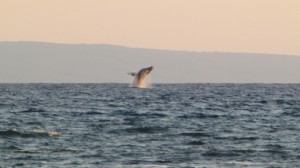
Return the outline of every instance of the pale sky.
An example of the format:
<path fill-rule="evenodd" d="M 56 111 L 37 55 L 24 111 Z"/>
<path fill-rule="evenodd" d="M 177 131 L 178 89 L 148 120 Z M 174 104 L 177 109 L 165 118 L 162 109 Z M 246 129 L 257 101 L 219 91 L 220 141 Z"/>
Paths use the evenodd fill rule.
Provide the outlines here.
<path fill-rule="evenodd" d="M 178 50 L 201 51 L 240 52 L 285 54 L 300 55 L 300 0 L 0 0 L 0 41 L 38 41 L 64 43 L 87 43 L 114 44 L 135 47 L 163 49 Z"/>

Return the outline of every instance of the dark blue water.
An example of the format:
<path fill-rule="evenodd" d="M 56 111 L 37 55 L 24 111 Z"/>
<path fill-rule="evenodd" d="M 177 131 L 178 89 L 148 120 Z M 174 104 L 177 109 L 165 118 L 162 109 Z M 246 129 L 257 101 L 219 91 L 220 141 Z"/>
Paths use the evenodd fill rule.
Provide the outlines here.
<path fill-rule="evenodd" d="M 155 85 L 149 89 L 130 88 L 128 84 L 0 84 L 0 167 L 135 167 L 296 167 L 300 167 L 300 84 L 295 84 L 169 84 Z"/>

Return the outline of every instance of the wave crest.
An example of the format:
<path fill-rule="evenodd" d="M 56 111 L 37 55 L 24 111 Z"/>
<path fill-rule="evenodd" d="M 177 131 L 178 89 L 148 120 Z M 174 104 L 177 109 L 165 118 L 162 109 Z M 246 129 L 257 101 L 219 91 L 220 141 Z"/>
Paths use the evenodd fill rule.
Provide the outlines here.
<path fill-rule="evenodd" d="M 24 131 L 20 131 L 15 128 L 12 128 L 14 129 L 4 131 L 0 131 L 0 138 L 18 137 L 25 138 L 34 138 L 45 137 L 49 137 L 58 136 L 59 134 L 58 132 L 54 131 L 48 131 L 40 129 L 33 129 L 33 130 L 28 132 Z"/>

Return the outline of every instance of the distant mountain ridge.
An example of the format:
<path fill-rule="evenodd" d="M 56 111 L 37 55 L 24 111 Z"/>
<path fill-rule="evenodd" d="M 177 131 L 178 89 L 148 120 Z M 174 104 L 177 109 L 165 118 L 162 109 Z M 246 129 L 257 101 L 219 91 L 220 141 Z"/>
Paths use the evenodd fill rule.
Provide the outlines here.
<path fill-rule="evenodd" d="M 131 77 L 127 75 L 127 72 L 137 71 L 141 68 L 154 65 L 155 69 L 150 76 L 153 83 L 300 83 L 300 57 L 285 55 L 245 53 L 200 52 L 163 50 L 157 49 L 133 48 L 115 45 L 103 44 L 65 44 L 41 42 L 0 42 L 0 83 L 33 83 L 37 82 L 50 83 L 108 83 L 112 82 L 121 83 L 128 83 L 132 81 Z"/>

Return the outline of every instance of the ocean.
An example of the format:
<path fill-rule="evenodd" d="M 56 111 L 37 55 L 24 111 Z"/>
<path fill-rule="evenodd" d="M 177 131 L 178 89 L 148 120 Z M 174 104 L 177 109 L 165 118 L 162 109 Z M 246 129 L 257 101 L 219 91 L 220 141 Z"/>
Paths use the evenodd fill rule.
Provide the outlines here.
<path fill-rule="evenodd" d="M 153 84 L 152 88 L 142 89 L 130 87 L 129 84 L 0 84 L 0 168 L 15 167 L 60 167 L 64 168 L 85 167 L 127 167 L 131 168 L 180 167 L 184 168 L 201 167 L 211 168 L 216 167 L 265 167 L 269 168 L 282 167 L 300 167 L 300 84 Z"/>

